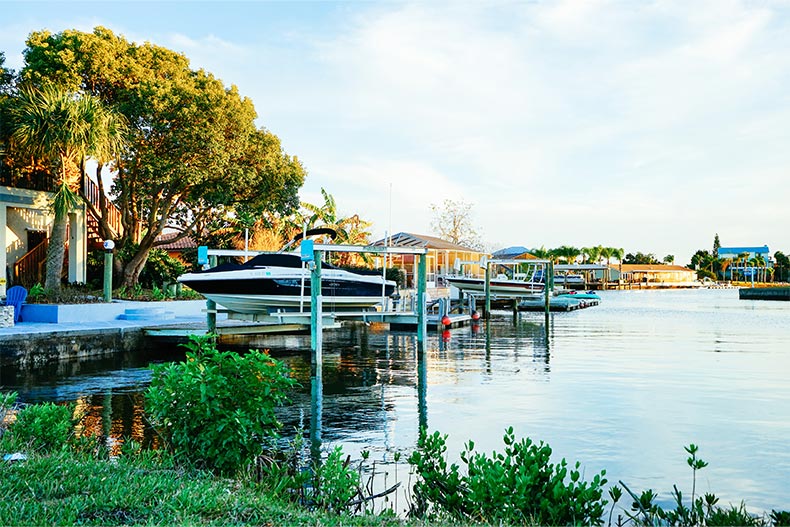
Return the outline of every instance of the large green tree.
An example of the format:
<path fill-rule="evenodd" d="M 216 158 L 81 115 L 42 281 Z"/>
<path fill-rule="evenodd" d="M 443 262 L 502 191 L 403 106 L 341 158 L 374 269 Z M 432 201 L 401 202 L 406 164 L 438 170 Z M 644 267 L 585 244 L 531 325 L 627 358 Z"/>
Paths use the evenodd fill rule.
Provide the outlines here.
<path fill-rule="evenodd" d="M 114 177 L 111 196 L 121 212 L 122 226 L 117 233 L 102 210 L 91 209 L 101 220 L 102 236 L 116 239 L 119 248 L 129 245 L 135 249 L 123 268 L 123 284 L 134 285 L 151 249 L 162 242 L 159 237 L 166 229 L 177 231 L 179 237 L 191 235 L 200 239 L 208 226 L 226 221 L 240 208 L 259 216 L 272 211 L 287 213 L 298 205 L 297 193 L 306 173 L 297 158 L 285 154 L 277 136 L 253 123 L 257 116 L 252 102 L 205 71 L 191 69 L 187 58 L 183 55 L 149 43 L 134 44 L 104 28 L 98 27 L 91 33 L 70 30 L 55 34 L 45 31 L 32 33 L 28 39 L 22 76 L 30 83 L 53 83 L 94 95 L 114 107 L 129 120 L 132 132 L 129 147 L 113 165 Z M 97 173 L 97 183 L 102 184 L 102 177 Z"/>
<path fill-rule="evenodd" d="M 97 98 L 90 95 L 69 93 L 53 85 L 47 85 L 39 89 L 32 86 L 24 86 L 12 102 L 10 110 L 11 132 L 11 147 L 41 161 L 57 171 L 57 184 L 52 202 L 54 217 L 51 236 L 47 251 L 45 287 L 52 289 L 59 289 L 63 265 L 69 214 L 79 203 L 80 167 L 84 158 L 91 155 L 113 156 L 123 146 L 126 130 L 124 119 L 107 108 Z"/>

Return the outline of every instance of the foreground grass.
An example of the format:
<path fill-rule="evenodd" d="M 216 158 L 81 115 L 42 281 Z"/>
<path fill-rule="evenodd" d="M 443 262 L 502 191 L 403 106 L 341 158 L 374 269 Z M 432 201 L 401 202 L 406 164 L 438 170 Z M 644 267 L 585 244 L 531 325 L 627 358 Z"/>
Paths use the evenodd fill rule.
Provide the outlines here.
<path fill-rule="evenodd" d="M 376 516 L 338 515 L 304 509 L 277 498 L 253 482 L 218 478 L 207 472 L 177 467 L 166 459 L 120 457 L 112 462 L 70 452 L 63 452 L 45 456 L 33 456 L 25 461 L 0 464 L 0 525 L 183 525 L 187 524 L 222 525 L 405 525 L 392 515 Z"/>

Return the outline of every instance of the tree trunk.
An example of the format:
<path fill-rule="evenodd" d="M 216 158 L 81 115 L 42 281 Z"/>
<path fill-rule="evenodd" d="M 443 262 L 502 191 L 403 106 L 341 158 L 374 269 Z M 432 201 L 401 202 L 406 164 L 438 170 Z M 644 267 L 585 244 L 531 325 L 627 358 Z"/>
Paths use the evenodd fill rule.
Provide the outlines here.
<path fill-rule="evenodd" d="M 147 261 L 147 258 L 150 250 L 150 246 L 144 249 L 142 246 L 140 248 L 128 263 L 124 266 L 123 273 L 123 285 L 128 288 L 136 286 L 139 280 L 139 276 Z"/>
<path fill-rule="evenodd" d="M 65 249 L 66 236 L 68 223 L 68 215 L 56 215 L 53 222 L 51 238 L 47 247 L 45 288 L 55 291 L 60 289 Z"/>

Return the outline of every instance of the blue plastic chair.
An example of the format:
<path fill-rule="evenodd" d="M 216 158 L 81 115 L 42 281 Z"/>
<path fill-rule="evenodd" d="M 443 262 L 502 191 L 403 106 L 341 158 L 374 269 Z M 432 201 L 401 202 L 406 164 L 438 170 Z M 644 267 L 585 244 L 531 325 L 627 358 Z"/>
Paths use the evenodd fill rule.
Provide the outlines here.
<path fill-rule="evenodd" d="M 5 305 L 14 306 L 14 321 L 15 325 L 19 321 L 20 317 L 22 304 L 25 302 L 28 292 L 23 286 L 13 286 L 7 290 L 6 296 Z"/>

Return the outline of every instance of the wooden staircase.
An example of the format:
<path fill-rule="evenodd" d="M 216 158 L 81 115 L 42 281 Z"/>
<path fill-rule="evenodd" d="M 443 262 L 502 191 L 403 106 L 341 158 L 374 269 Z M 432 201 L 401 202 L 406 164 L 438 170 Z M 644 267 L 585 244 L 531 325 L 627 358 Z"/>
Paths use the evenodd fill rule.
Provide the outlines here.
<path fill-rule="evenodd" d="M 99 250 L 103 248 L 104 239 L 101 237 L 99 229 L 99 219 L 88 208 L 87 221 L 87 232 L 88 250 Z M 98 185 L 92 179 L 85 175 L 83 179 L 83 197 L 92 204 L 97 210 L 101 210 L 101 193 Z M 117 233 L 123 232 L 120 209 L 105 196 L 107 206 L 108 222 L 113 230 Z"/>

